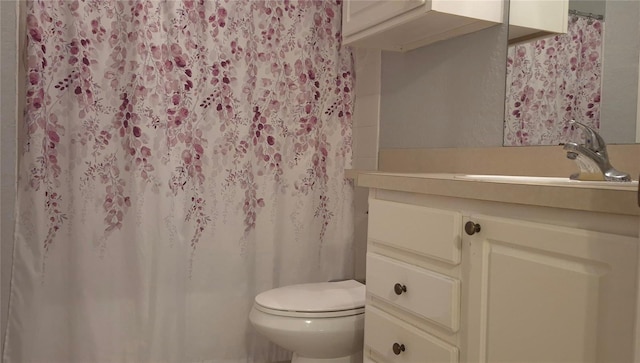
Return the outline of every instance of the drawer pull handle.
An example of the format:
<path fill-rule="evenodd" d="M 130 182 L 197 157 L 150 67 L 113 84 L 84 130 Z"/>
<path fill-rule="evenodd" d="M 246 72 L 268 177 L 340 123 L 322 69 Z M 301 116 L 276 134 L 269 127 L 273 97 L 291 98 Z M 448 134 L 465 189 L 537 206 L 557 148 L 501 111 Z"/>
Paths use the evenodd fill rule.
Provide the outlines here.
<path fill-rule="evenodd" d="M 402 293 L 407 291 L 407 290 L 406 286 L 399 283 L 396 283 L 394 286 L 394 290 L 396 295 L 401 295 Z"/>
<path fill-rule="evenodd" d="M 404 344 L 394 343 L 392 348 L 395 355 L 399 355 L 406 350 Z"/>
<path fill-rule="evenodd" d="M 470 221 L 468 221 L 465 225 L 465 231 L 468 235 L 472 235 L 476 233 L 481 231 L 481 227 L 480 224 L 477 224 Z"/>

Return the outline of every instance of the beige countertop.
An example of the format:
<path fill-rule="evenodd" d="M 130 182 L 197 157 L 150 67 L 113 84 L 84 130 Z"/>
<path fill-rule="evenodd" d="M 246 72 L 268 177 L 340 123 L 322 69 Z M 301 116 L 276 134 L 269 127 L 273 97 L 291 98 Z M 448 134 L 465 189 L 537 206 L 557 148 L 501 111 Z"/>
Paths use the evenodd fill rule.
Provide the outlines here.
<path fill-rule="evenodd" d="M 558 182 L 548 181 L 543 178 L 523 179 L 515 181 L 501 180 L 478 180 L 471 176 L 466 176 L 462 174 L 432 173 L 396 173 L 369 171 L 346 170 L 346 176 L 354 180 L 355 186 L 407 192 L 499 202 L 559 208 L 616 214 L 640 216 L 640 208 L 637 202 L 637 184 L 631 185 L 622 183 L 606 182 L 597 183 L 589 182 Z"/>

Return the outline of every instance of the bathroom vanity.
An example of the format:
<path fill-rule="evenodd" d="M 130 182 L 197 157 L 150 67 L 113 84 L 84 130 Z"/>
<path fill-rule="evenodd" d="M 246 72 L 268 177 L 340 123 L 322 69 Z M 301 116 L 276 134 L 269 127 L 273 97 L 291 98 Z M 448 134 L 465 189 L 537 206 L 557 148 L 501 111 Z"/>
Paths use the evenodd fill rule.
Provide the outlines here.
<path fill-rule="evenodd" d="M 367 258 L 367 294 L 365 320 L 365 362 L 631 362 L 640 357 L 638 285 L 640 207 L 636 204 L 637 186 L 573 182 L 559 183 L 543 178 L 504 180 L 446 174 L 404 174 L 372 172 L 355 174 L 355 185 L 370 188 Z"/>

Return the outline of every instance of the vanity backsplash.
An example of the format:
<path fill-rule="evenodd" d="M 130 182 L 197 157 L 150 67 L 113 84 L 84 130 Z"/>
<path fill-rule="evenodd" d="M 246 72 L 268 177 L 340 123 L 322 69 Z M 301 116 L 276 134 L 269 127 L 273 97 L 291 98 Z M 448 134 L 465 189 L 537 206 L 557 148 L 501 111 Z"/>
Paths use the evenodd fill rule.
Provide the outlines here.
<path fill-rule="evenodd" d="M 567 159 L 563 150 L 562 146 L 512 147 L 463 148 L 380 149 L 379 156 L 378 170 L 388 172 L 417 173 L 446 173 L 491 174 L 568 177 L 578 171 L 575 163 Z M 640 173 L 640 144 L 629 144 L 625 145 L 608 145 L 609 158 L 616 167 L 631 174 L 632 178 L 637 180 Z"/>

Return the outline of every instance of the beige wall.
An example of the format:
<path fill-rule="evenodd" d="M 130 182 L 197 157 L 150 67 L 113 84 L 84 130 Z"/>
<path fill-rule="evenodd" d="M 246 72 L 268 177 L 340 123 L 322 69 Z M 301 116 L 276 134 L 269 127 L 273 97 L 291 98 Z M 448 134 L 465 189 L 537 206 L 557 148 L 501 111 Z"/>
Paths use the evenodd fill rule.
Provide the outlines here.
<path fill-rule="evenodd" d="M 18 68 L 17 35 L 18 1 L 0 1 L 0 66 L 2 70 L 0 81 L 0 153 L 1 157 L 0 162 L 1 185 L 0 194 L 0 278 L 1 282 L 0 289 L 0 302 L 1 324 L 0 337 L 4 336 L 6 322 L 13 242 L 16 180 L 16 148 L 17 98 L 18 91 L 17 82 Z M 0 346 L 0 361 L 2 351 Z"/>
<path fill-rule="evenodd" d="M 380 76 L 381 60 L 381 50 L 358 49 L 354 49 L 355 67 L 355 76 L 356 80 L 355 89 L 356 94 L 354 115 L 353 120 L 353 160 L 354 168 L 363 169 L 375 169 L 377 165 L 379 117 L 379 109 L 381 93 L 381 80 Z"/>
<path fill-rule="evenodd" d="M 536 146 L 532 147 L 457 148 L 403 149 L 381 149 L 379 153 L 379 170 L 391 172 L 436 173 L 492 174 L 538 176 L 568 177 L 579 170 L 575 162 L 566 158 L 566 153 L 561 146 Z M 640 144 L 629 145 L 608 145 L 608 152 L 612 165 L 619 170 L 629 173 L 633 179 L 637 179 L 640 174 Z"/>
<path fill-rule="evenodd" d="M 353 169 L 377 170 L 379 115 L 379 108 L 381 87 L 380 80 L 381 54 L 380 50 L 354 49 L 356 78 L 356 93 L 355 108 L 353 120 Z M 356 279 L 365 279 L 365 268 L 367 233 L 368 188 L 355 187 L 355 197 L 354 266 Z"/>
<path fill-rule="evenodd" d="M 605 14 L 603 67 L 602 74 L 602 89 L 601 120 L 606 120 L 600 124 L 600 133 L 604 139 L 618 143 L 634 143 L 635 141 L 638 94 L 638 71 L 640 40 L 640 24 L 638 20 L 640 16 L 640 1 L 607 1 Z M 608 19 L 616 19 L 609 22 Z"/>
<path fill-rule="evenodd" d="M 434 44 L 405 53 L 382 52 L 382 92 L 380 111 L 380 147 L 385 148 L 466 147 L 502 146 L 507 38 L 507 25 L 499 25 L 478 32 Z"/>

